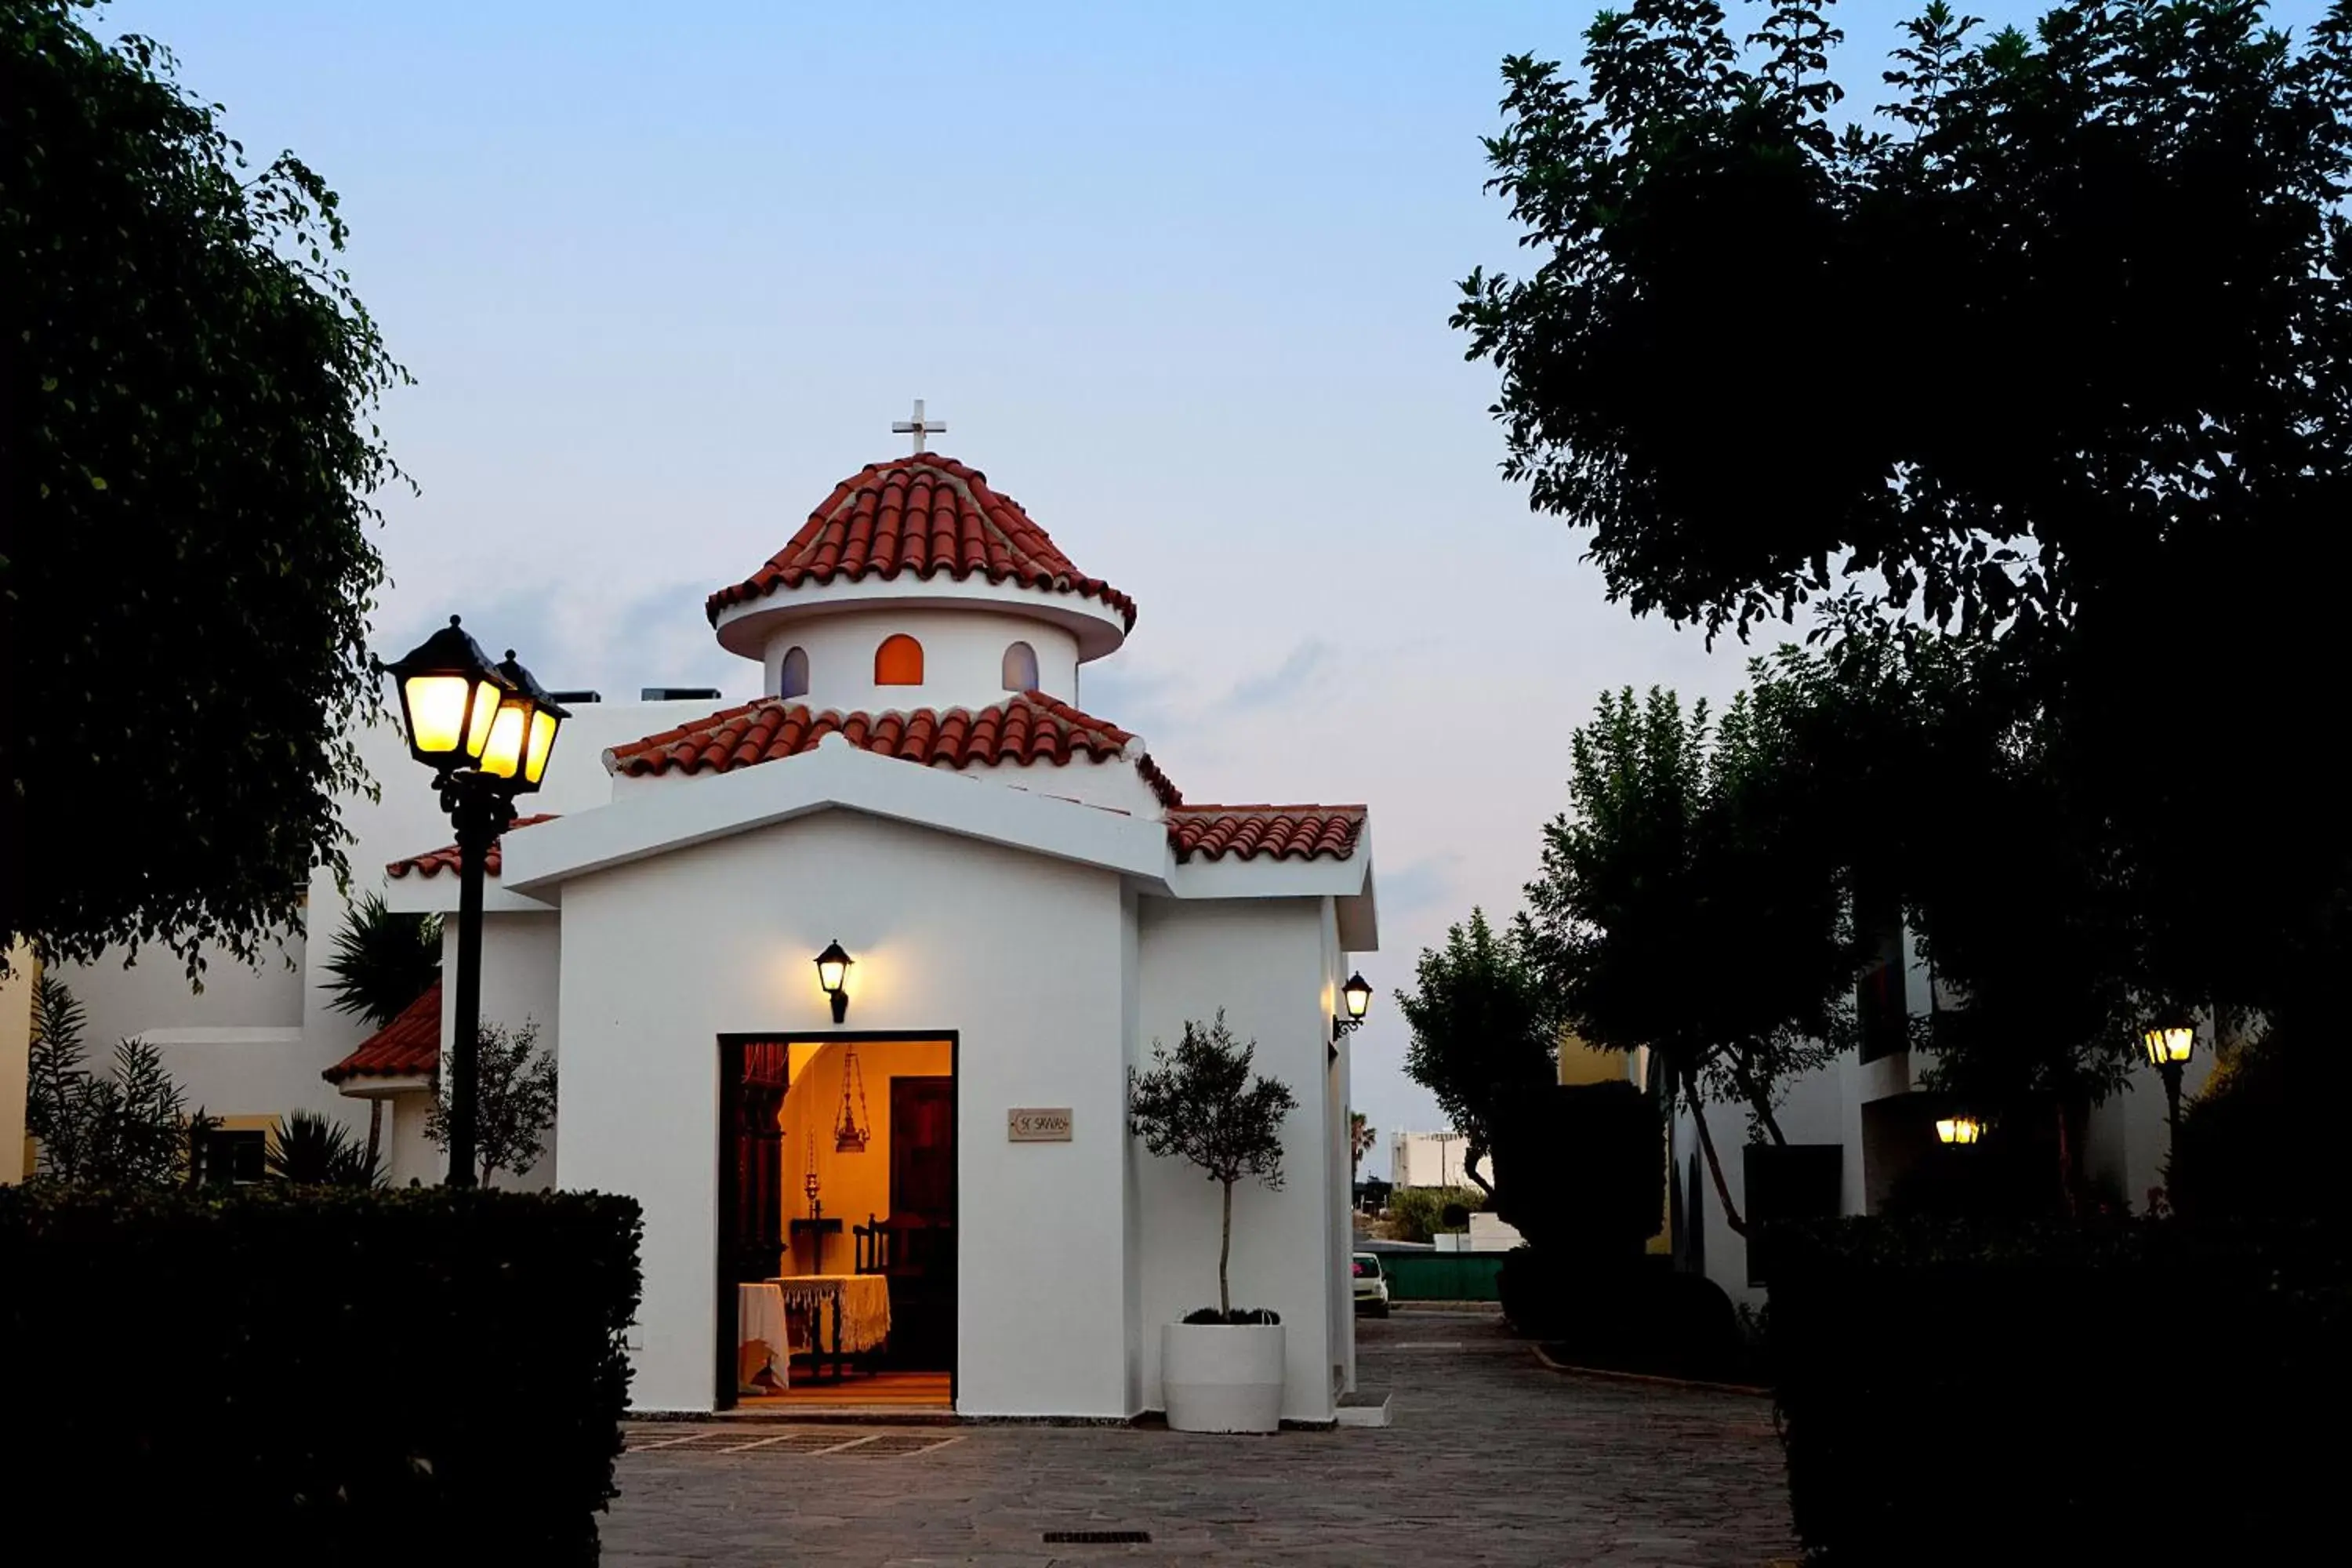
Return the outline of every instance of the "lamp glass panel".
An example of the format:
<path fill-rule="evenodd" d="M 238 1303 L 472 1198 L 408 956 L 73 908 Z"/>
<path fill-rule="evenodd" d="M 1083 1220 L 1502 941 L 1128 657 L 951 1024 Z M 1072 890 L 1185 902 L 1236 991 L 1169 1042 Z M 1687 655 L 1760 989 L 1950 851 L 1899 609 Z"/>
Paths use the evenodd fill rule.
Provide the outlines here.
<path fill-rule="evenodd" d="M 1369 986 L 1350 984 L 1345 991 L 1345 1005 L 1349 1015 L 1351 1018 L 1361 1019 L 1367 1012 L 1371 993 Z"/>
<path fill-rule="evenodd" d="M 2143 1041 L 2149 1061 L 2157 1065 L 2187 1061 L 2193 1051 L 2194 1030 L 2187 1026 L 2153 1027 L 2144 1032 Z"/>
<path fill-rule="evenodd" d="M 541 782 L 557 732 L 558 721 L 554 715 L 544 709 L 537 709 L 531 715 L 529 743 L 524 756 L 524 775 L 528 783 L 535 784 Z"/>
<path fill-rule="evenodd" d="M 439 756 L 456 752 L 465 734 L 469 682 L 461 674 L 409 677 L 403 687 L 413 749 L 424 754 Z"/>
<path fill-rule="evenodd" d="M 828 961 L 819 963 L 820 984 L 823 990 L 829 994 L 839 991 L 844 984 L 846 963 L 837 961 Z"/>
<path fill-rule="evenodd" d="M 512 778 L 520 771 L 531 708 L 529 703 L 510 700 L 499 705 L 480 760 L 481 770 L 498 778 Z"/>
<path fill-rule="evenodd" d="M 486 679 L 478 683 L 465 747 L 467 756 L 481 758 L 499 708 L 501 692 L 495 682 Z"/>

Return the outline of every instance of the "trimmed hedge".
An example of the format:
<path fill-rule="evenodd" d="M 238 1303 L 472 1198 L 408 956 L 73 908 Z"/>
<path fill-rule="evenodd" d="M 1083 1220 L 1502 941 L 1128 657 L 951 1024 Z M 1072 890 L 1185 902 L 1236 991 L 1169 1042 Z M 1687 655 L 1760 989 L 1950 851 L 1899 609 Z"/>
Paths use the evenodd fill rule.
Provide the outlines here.
<path fill-rule="evenodd" d="M 435 1190 L 358 1191 L 272 1185 L 235 1191 L 84 1193 L 0 1187 L 0 1472 L 9 1479 L 11 1530 L 23 1541 L 72 1542 L 84 1560 L 180 1552 L 193 1541 L 226 1533 L 289 1563 L 593 1563 L 597 1513 L 611 1497 L 628 1378 L 623 1337 L 639 1302 L 638 1205 L 624 1196 Z"/>
<path fill-rule="evenodd" d="M 1629 1263 L 1593 1254 L 1577 1256 L 1556 1247 L 1523 1247 L 1506 1254 L 1496 1284 L 1504 1312 L 1517 1334 L 1547 1342 L 1560 1358 L 1580 1366 L 1708 1381 L 1739 1382 L 1748 1370 L 1734 1307 L 1723 1289 L 1704 1276 L 1675 1271 L 1666 1257 L 1646 1257 Z"/>
<path fill-rule="evenodd" d="M 2068 1561 L 2147 1563 L 2293 1561 L 2302 1542 L 2329 1539 L 2340 1476 L 2335 1429 L 2352 1387 L 2352 1230 L 2286 1224 L 2227 1227 L 2144 1219 L 1993 1227 L 1940 1221 L 1856 1220 L 1792 1226 L 1783 1235 L 1768 1320 L 1795 1526 L 1802 1542 L 1829 1564 Z"/>

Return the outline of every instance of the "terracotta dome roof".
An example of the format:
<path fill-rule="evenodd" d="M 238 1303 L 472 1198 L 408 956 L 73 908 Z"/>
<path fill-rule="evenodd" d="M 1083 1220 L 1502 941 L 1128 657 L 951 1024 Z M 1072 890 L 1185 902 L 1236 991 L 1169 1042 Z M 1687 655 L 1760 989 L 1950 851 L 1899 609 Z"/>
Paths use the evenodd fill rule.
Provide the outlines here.
<path fill-rule="evenodd" d="M 944 573 L 960 581 L 980 574 L 992 584 L 1010 583 L 1093 598 L 1119 614 L 1131 629 L 1138 610 L 1131 597 L 1079 571 L 1018 503 L 991 489 L 983 473 L 949 458 L 926 451 L 869 465 L 837 485 L 788 543 L 751 577 L 710 595 L 706 612 L 715 625 L 722 610 L 782 589 L 874 577 L 889 580 L 908 571 L 925 580 Z"/>

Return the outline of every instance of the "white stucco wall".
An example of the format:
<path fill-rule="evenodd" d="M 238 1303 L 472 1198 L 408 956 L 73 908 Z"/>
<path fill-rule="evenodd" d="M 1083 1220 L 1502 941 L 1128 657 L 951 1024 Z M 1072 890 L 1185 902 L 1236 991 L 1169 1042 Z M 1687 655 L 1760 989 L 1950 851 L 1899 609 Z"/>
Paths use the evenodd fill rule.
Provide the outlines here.
<path fill-rule="evenodd" d="M 1231 1283 L 1235 1307 L 1272 1307 L 1285 1323 L 1287 1363 L 1283 1414 L 1289 1420 L 1328 1421 L 1334 1406 L 1330 1368 L 1346 1365 L 1346 1348 L 1333 1343 L 1330 1292 L 1334 1273 L 1329 1078 L 1327 900 L 1309 899 L 1202 902 L 1146 898 L 1139 902 L 1139 1068 L 1148 1066 L 1154 1039 L 1174 1046 L 1187 1019 L 1209 1022 L 1221 1006 L 1235 1037 L 1256 1041 L 1255 1070 L 1288 1084 L 1299 1105 L 1284 1128 L 1286 1185 L 1277 1193 L 1248 1182 L 1235 1188 Z M 1144 1405 L 1160 1408 L 1159 1327 L 1196 1308 L 1216 1305 L 1221 1189 L 1192 1167 L 1146 1154 L 1139 1145 L 1133 1165 L 1140 1198 L 1140 1344 Z"/>
<path fill-rule="evenodd" d="M 834 937 L 855 955 L 848 1029 L 909 1034 L 959 1030 L 959 1408 L 969 1415 L 1130 1415 L 1127 1365 L 1120 889 L 1116 874 L 835 810 L 590 874 L 563 885 L 562 1184 L 631 1194 L 645 1205 L 645 1300 L 632 1399 L 640 1408 L 708 1409 L 713 1402 L 718 1035 L 733 1032 L 835 1034 L 810 961 Z M 1070 1107 L 1075 1132 L 1069 1143 L 1008 1144 L 1004 1111 L 1038 1105 Z"/>
<path fill-rule="evenodd" d="M 894 606 L 848 610 L 793 618 L 772 631 L 764 647 L 764 692 L 779 693 L 782 662 L 788 648 L 800 646 L 810 658 L 810 688 L 804 700 L 818 708 L 872 710 L 956 706 L 978 707 L 1002 700 L 1008 691 L 1002 680 L 1003 655 L 1012 641 L 1026 641 L 1038 656 L 1038 690 L 1074 702 L 1077 684 L 1078 644 L 1071 631 L 1041 619 L 1021 618 L 1001 611 L 930 607 Z M 877 686 L 874 680 L 877 650 L 888 637 L 910 635 L 924 647 L 924 679 L 921 686 Z"/>

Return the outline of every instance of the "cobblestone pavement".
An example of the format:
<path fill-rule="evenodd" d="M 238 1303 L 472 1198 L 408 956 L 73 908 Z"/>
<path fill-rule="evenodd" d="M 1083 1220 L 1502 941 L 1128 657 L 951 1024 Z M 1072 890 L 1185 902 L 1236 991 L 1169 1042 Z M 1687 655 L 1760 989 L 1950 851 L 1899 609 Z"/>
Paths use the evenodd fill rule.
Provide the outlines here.
<path fill-rule="evenodd" d="M 604 1563 L 615 1568 L 680 1564 L 1003 1565 L 1162 1563 L 1643 1565 L 1762 1565 L 1793 1556 L 1769 1405 L 1760 1398 L 1576 1378 L 1544 1370 L 1487 1316 L 1401 1311 L 1390 1321 L 1360 1324 L 1360 1382 L 1392 1391 L 1391 1426 L 1219 1438 L 1146 1429 L 1013 1426 L 899 1428 L 829 1454 L 822 1434 L 770 1426 L 742 1431 L 744 1441 L 789 1433 L 783 1440 L 740 1454 L 639 1448 L 619 1461 L 620 1496 L 604 1525 Z M 1046 1544 L 1046 1531 L 1150 1531 L 1150 1544 Z M 640 1444 L 678 1437 L 688 1428 L 654 1425 L 632 1432 Z M 871 1428 L 835 1428 L 844 1442 L 877 1434 Z"/>

